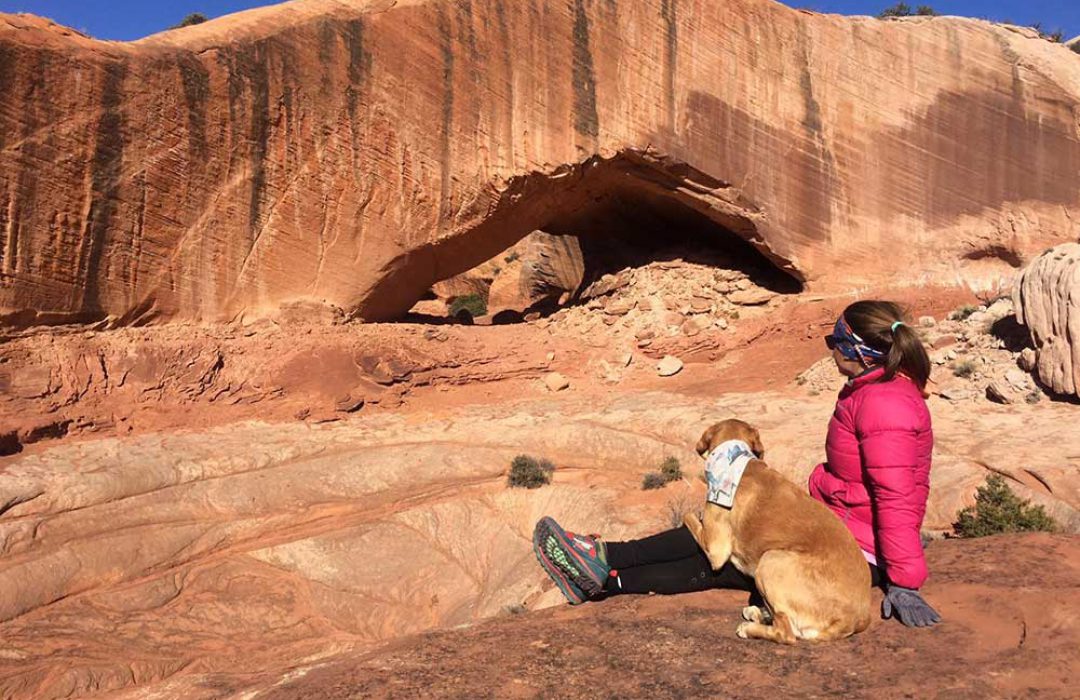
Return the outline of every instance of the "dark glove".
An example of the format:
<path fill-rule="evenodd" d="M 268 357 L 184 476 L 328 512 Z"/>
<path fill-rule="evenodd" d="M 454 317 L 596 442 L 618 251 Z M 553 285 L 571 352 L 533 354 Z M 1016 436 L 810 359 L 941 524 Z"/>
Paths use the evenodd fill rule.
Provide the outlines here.
<path fill-rule="evenodd" d="M 901 623 L 910 627 L 926 627 L 931 626 L 941 621 L 941 617 L 922 597 L 918 591 L 890 584 L 887 588 L 885 597 L 882 604 L 882 614 L 885 619 L 893 617 L 894 613 Z"/>

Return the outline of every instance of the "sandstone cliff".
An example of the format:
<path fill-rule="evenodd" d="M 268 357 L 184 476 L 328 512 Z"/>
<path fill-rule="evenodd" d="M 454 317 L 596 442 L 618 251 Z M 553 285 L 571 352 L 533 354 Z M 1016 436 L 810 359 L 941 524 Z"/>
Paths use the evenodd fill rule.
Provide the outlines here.
<path fill-rule="evenodd" d="M 889 22 L 799 12 L 769 0 L 507 1 L 311 0 L 255 10 L 131 43 L 98 42 L 29 15 L 0 15 L 0 313 L 8 324 L 112 319 L 121 324 L 181 318 L 217 320 L 262 313 L 299 299 L 335 305 L 369 320 L 403 314 L 431 285 L 488 259 L 536 228 L 560 233 L 586 210 L 628 200 L 651 212 L 658 228 L 693 228 L 707 244 L 743 239 L 790 275 L 820 289 L 834 282 L 909 281 L 983 274 L 986 260 L 1017 266 L 1032 253 L 1079 235 L 1074 213 L 1080 204 L 1080 58 L 1067 48 L 981 21 L 938 17 Z"/>

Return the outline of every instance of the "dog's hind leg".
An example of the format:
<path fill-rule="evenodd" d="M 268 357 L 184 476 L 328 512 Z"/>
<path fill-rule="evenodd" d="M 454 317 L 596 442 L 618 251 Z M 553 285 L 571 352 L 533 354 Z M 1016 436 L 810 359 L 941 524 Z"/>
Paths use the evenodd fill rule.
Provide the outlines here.
<path fill-rule="evenodd" d="M 769 639 L 781 643 L 793 643 L 796 639 L 823 641 L 834 637 L 824 633 L 832 616 L 828 580 L 813 575 L 816 562 L 812 557 L 796 552 L 781 550 L 770 550 L 759 559 L 755 572 L 755 583 L 773 614 L 773 632 L 747 630 L 747 636 Z"/>
<path fill-rule="evenodd" d="M 783 644 L 796 644 L 797 638 L 791 619 L 786 614 L 778 612 L 773 615 L 773 625 L 767 625 L 751 621 L 741 623 L 736 630 L 736 635 L 743 639 L 763 639 Z"/>
<path fill-rule="evenodd" d="M 751 605 L 743 608 L 742 613 L 743 620 L 769 625 L 773 618 L 771 612 L 765 607 L 760 607 L 755 605 Z"/>

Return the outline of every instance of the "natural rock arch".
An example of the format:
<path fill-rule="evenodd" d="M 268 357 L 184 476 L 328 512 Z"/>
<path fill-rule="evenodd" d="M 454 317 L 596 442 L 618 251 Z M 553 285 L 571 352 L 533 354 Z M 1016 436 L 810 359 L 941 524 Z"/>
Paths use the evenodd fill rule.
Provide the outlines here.
<path fill-rule="evenodd" d="M 422 299 L 434 283 L 466 271 L 503 251 L 534 230 L 586 235 L 618 200 L 633 202 L 634 207 L 686 229 L 671 238 L 685 241 L 687 229 L 701 234 L 702 248 L 731 247 L 733 257 L 749 256 L 768 263 L 784 273 L 796 288 L 806 279 L 794 258 L 762 231 L 767 217 L 736 188 L 685 164 L 649 151 L 626 149 L 608 158 L 597 157 L 547 173 L 535 173 L 509 181 L 486 218 L 466 230 L 455 232 L 427 246 L 411 250 L 392 261 L 382 279 L 355 310 L 356 315 L 366 320 L 388 320 L 404 314 L 416 301 Z"/>

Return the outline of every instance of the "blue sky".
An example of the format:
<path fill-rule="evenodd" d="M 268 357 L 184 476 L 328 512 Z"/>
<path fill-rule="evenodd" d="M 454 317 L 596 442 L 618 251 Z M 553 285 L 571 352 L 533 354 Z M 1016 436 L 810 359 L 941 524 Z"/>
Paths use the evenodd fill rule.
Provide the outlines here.
<path fill-rule="evenodd" d="M 0 12 L 30 12 L 48 17 L 99 38 L 127 40 L 143 37 L 173 25 L 190 12 L 200 12 L 213 17 L 272 3 L 259 0 L 0 0 Z M 908 5 L 929 4 L 941 13 L 985 17 L 1028 25 L 1039 21 L 1048 32 L 1061 28 L 1069 38 L 1080 34 L 1080 0 L 922 0 L 911 0 Z M 872 15 L 893 4 L 894 0 L 790 0 L 787 4 L 825 12 Z"/>

